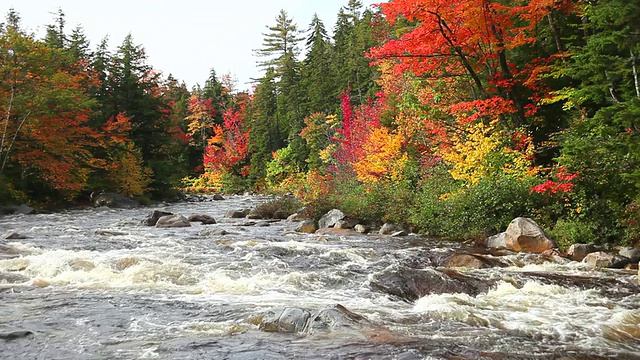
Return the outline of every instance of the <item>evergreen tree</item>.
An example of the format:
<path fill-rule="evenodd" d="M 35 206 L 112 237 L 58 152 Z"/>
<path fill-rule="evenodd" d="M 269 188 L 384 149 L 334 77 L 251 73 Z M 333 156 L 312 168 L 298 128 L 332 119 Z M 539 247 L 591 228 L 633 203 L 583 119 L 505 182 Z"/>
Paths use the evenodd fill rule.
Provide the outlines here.
<path fill-rule="evenodd" d="M 337 110 L 337 98 L 331 98 L 337 91 L 335 79 L 336 76 L 332 73 L 334 69 L 331 64 L 332 52 L 332 46 L 330 42 L 324 25 L 316 13 L 308 29 L 308 35 L 306 43 L 307 55 L 302 65 L 301 74 L 301 86 L 304 93 L 303 114 L 305 117 L 315 112 L 331 113 Z"/>
<path fill-rule="evenodd" d="M 344 90 L 351 89 L 351 97 L 361 104 L 366 103 L 367 98 L 373 95 L 372 91 L 375 86 L 375 79 L 377 75 L 366 57 L 367 53 L 372 46 L 376 45 L 372 35 L 373 30 L 372 25 L 374 14 L 368 10 L 362 12 L 362 3 L 358 0 L 349 0 L 348 5 L 340 9 L 337 22 L 335 27 L 333 61 L 335 80 L 338 86 L 333 98 L 337 99 Z"/>
<path fill-rule="evenodd" d="M 55 23 L 47 25 L 45 38 L 45 42 L 48 46 L 59 49 L 62 49 L 66 47 L 67 41 L 66 36 L 64 32 L 66 23 L 65 15 L 61 8 L 56 13 Z"/>
<path fill-rule="evenodd" d="M 274 68 L 268 68 L 264 76 L 260 81 L 255 90 L 251 113 L 250 124 L 249 151 L 251 155 L 250 168 L 250 175 L 251 179 L 254 183 L 258 182 L 265 177 L 265 173 L 266 163 L 271 160 L 271 154 L 275 151 L 283 147 L 283 141 L 280 132 L 279 122 L 277 116 L 277 93 L 275 81 L 276 74 Z"/>
<path fill-rule="evenodd" d="M 263 44 L 261 49 L 257 50 L 257 55 L 261 57 L 267 57 L 267 60 L 259 62 L 259 66 L 266 68 L 272 67 L 276 70 L 276 74 L 280 76 L 280 72 L 284 67 L 286 62 L 291 58 L 295 58 L 299 52 L 299 42 L 303 40 L 300 35 L 297 25 L 288 16 L 285 10 L 281 10 L 279 14 L 276 18 L 276 25 L 269 27 L 269 33 L 263 33 L 264 39 Z"/>

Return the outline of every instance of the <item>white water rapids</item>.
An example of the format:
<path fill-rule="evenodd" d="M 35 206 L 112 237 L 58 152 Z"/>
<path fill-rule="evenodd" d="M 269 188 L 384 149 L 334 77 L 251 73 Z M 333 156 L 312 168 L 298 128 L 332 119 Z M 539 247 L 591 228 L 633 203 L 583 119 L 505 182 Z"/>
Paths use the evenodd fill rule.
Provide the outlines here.
<path fill-rule="evenodd" d="M 153 208 L 72 210 L 59 213 L 0 217 L 0 235 L 12 230 L 28 238 L 0 243 L 0 359 L 457 359 L 640 359 L 640 297 L 637 273 L 622 270 L 590 271 L 578 263 L 543 262 L 539 257 L 517 254 L 502 258 L 512 266 L 477 270 L 456 269 L 465 275 L 495 284 L 488 291 L 475 296 L 457 293 L 431 294 L 411 303 L 375 290 L 370 285 L 371 275 L 400 264 L 417 268 L 436 267 L 438 260 L 454 252 L 473 251 L 460 244 L 443 243 L 415 236 L 396 238 L 376 236 L 323 236 L 294 233 L 296 224 L 282 221 L 257 226 L 246 219 L 224 219 L 227 210 L 252 207 L 266 199 L 258 197 L 231 197 L 226 201 L 169 204 L 155 208 L 187 216 L 193 213 L 212 215 L 219 223 L 212 226 L 193 223 L 191 228 L 163 229 L 139 225 Z M 385 329 L 390 336 L 376 336 L 358 331 L 339 331 L 311 334 L 284 334 L 263 332 L 257 328 L 261 318 L 269 311 L 288 306 L 313 310 L 340 304 Z M 210 229 L 225 229 L 227 235 L 210 235 Z"/>

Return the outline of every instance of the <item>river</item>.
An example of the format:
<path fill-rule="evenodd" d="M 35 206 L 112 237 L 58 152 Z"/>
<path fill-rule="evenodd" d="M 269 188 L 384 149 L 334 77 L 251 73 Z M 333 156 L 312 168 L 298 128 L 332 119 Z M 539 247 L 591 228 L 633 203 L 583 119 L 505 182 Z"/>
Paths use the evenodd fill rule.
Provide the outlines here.
<path fill-rule="evenodd" d="M 462 244 L 439 242 L 416 236 L 403 237 L 318 235 L 294 233 L 296 224 L 284 221 L 255 226 L 246 219 L 223 218 L 227 210 L 253 207 L 265 198 L 235 196 L 223 201 L 186 202 L 154 207 L 186 216 L 193 213 L 211 214 L 219 223 L 212 225 L 193 224 L 190 228 L 164 229 L 139 225 L 152 209 L 86 209 L 34 215 L 13 215 L 0 217 L 0 235 L 12 230 L 28 237 L 20 240 L 6 240 L 0 253 L 0 359 L 476 359 L 640 359 L 640 295 L 637 272 L 621 270 L 592 271 L 575 262 L 541 261 L 540 257 L 523 254 L 506 255 L 501 260 L 510 266 L 471 270 L 458 269 L 462 274 L 494 284 L 487 291 L 474 296 L 460 293 L 433 294 L 407 302 L 371 288 L 371 275 L 398 265 L 426 267 L 440 255 L 473 250 Z M 265 314 L 287 306 L 313 311 L 339 304 L 385 329 L 390 336 L 375 337 L 355 329 L 292 334 L 260 331 L 258 324 Z M 209 229 L 226 229 L 227 235 L 210 235 Z"/>

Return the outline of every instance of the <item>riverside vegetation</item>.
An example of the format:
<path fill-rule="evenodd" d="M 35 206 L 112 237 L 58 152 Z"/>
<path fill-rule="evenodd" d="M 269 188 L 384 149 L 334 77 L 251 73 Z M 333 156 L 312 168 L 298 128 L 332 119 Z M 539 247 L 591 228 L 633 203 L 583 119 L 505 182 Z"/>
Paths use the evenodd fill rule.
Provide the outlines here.
<path fill-rule="evenodd" d="M 152 199 L 168 198 L 179 189 L 191 192 L 291 192 L 305 203 L 308 215 L 317 218 L 334 207 L 365 222 L 393 222 L 423 233 L 455 239 L 478 239 L 501 232 L 515 217 L 530 217 L 546 228 L 563 249 L 576 242 L 636 245 L 640 238 L 639 158 L 640 81 L 637 66 L 640 49 L 640 4 L 636 1 L 519 0 L 510 2 L 470 0 L 390 0 L 373 9 L 364 9 L 358 0 L 350 0 L 340 11 L 330 34 L 317 15 L 302 32 L 284 10 L 278 14 L 257 54 L 264 72 L 251 91 L 239 91 L 231 75 L 218 76 L 213 69 L 203 85 L 190 89 L 170 75 L 164 76 L 149 64 L 143 48 L 128 35 L 115 51 L 108 48 L 106 39 L 92 49 L 80 26 L 69 32 L 61 9 L 41 40 L 22 26 L 18 11 L 10 11 L 0 29 L 0 203 L 57 204 L 82 199 L 99 190 Z"/>

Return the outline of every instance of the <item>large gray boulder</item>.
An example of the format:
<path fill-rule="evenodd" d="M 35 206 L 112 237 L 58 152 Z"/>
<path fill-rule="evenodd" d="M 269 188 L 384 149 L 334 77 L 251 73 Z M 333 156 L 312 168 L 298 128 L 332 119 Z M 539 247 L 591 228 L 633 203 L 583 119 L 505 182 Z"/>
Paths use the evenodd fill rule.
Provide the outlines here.
<path fill-rule="evenodd" d="M 333 209 L 321 217 L 321 218 L 318 222 L 318 226 L 320 229 L 334 227 L 337 222 L 344 219 L 346 216 L 343 212 L 337 209 Z"/>
<path fill-rule="evenodd" d="M 582 261 L 584 263 L 591 269 L 612 268 L 622 268 L 630 262 L 629 258 L 616 254 L 599 251 L 597 252 L 593 252 L 587 255 Z"/>
<path fill-rule="evenodd" d="M 622 256 L 626 257 L 630 259 L 630 262 L 636 262 L 640 261 L 640 250 L 639 248 L 631 247 L 624 247 L 619 250 L 618 254 Z"/>
<path fill-rule="evenodd" d="M 167 215 L 159 218 L 155 226 L 159 228 L 175 228 L 190 227 L 191 225 L 188 219 L 181 215 Z"/>
<path fill-rule="evenodd" d="M 552 240 L 534 220 L 522 217 L 512 220 L 505 232 L 505 242 L 508 249 L 518 252 L 522 252 L 543 253 L 543 252 L 557 247 L 556 243 Z"/>
<path fill-rule="evenodd" d="M 95 207 L 100 207 L 104 206 L 112 208 L 129 208 L 138 207 L 139 203 L 135 200 L 125 196 L 115 193 L 103 193 L 95 194 L 95 193 L 90 195 Z"/>

